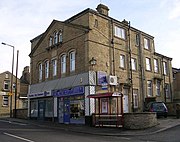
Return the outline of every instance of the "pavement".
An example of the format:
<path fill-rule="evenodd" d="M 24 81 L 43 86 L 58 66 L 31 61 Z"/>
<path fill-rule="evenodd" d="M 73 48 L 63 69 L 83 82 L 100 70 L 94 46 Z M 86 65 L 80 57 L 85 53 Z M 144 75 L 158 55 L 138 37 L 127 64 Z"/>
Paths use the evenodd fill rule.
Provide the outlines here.
<path fill-rule="evenodd" d="M 180 119 L 178 119 L 175 117 L 162 118 L 158 118 L 158 125 L 154 126 L 154 127 L 141 130 L 129 130 L 121 128 L 116 128 L 92 127 L 84 125 L 70 124 L 62 124 L 54 122 L 43 121 L 33 120 L 28 120 L 15 118 L 5 117 L 1 117 L 0 120 L 3 120 L 11 122 L 22 123 L 39 126 L 39 127 L 46 128 L 56 129 L 73 132 L 87 134 L 99 135 L 108 136 L 129 136 L 144 135 L 148 135 L 158 133 L 172 128 L 180 125 Z"/>

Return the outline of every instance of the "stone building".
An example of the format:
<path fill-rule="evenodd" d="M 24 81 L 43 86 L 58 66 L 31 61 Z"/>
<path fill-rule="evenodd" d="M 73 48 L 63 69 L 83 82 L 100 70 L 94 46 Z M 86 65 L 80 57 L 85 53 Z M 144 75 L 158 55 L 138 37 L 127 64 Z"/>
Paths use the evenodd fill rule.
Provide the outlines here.
<path fill-rule="evenodd" d="M 0 94 L 0 115 L 8 115 L 10 114 L 10 110 L 13 110 L 15 105 L 15 92 L 16 82 L 16 78 L 17 77 L 13 76 L 13 81 L 12 86 L 13 84 L 12 93 L 12 102 L 11 99 L 10 93 L 11 89 L 11 76 L 12 74 L 8 71 L 6 71 L 0 74 L 0 89 L 1 87 Z M 20 89 L 20 82 L 18 78 L 17 81 L 17 93 Z M 16 104 L 17 104 L 17 108 L 21 107 L 22 104 L 21 103 L 18 98 Z M 16 94 L 18 95 L 20 93 L 18 93 Z"/>
<path fill-rule="evenodd" d="M 53 20 L 45 32 L 31 40 L 31 51 L 30 55 L 31 61 L 30 65 L 31 73 L 31 83 L 29 93 L 29 117 L 33 119 L 45 119 L 57 121 L 60 123 L 86 123 L 88 119 L 93 113 L 104 114 L 121 114 L 129 112 L 142 112 L 146 104 L 150 101 L 161 101 L 170 102 L 172 99 L 172 75 L 171 58 L 165 56 L 155 52 L 154 37 L 131 26 L 129 22 L 125 20 L 121 21 L 115 19 L 109 16 L 109 8 L 103 4 L 99 4 L 97 10 L 87 9 L 79 13 L 64 21 Z"/>
<path fill-rule="evenodd" d="M 180 69 L 174 68 L 173 69 L 173 80 L 174 94 L 174 99 L 173 97 L 174 102 L 180 102 L 180 90 L 179 86 L 180 82 Z"/>
<path fill-rule="evenodd" d="M 10 113 L 10 110 L 12 110 L 12 114 L 13 116 L 13 111 L 15 108 L 15 99 L 16 99 L 16 109 L 25 108 L 27 108 L 27 97 L 29 85 L 28 81 L 29 81 L 30 74 L 29 71 L 29 67 L 25 67 L 21 78 L 17 78 L 17 93 L 16 98 L 15 97 L 16 78 L 13 74 L 13 79 L 12 98 L 12 102 L 11 99 L 10 93 L 11 91 L 11 76 L 12 74 L 8 71 L 6 71 L 0 74 L 0 109 L 0 116 L 7 115 L 11 114 Z"/>

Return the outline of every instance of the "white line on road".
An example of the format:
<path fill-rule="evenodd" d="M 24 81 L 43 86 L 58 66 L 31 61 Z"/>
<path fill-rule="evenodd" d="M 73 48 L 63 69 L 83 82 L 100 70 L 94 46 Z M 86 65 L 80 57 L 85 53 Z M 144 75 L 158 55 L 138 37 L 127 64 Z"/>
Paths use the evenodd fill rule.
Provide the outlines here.
<path fill-rule="evenodd" d="M 17 122 L 13 122 L 8 120 L 0 120 L 0 122 L 4 122 L 13 124 L 22 125 L 24 126 L 28 124 L 26 124 Z"/>
<path fill-rule="evenodd" d="M 34 141 L 21 137 L 8 133 L 6 133 L 4 132 L 3 134 L 13 137 L 17 139 L 19 139 L 29 142 L 34 142 Z"/>

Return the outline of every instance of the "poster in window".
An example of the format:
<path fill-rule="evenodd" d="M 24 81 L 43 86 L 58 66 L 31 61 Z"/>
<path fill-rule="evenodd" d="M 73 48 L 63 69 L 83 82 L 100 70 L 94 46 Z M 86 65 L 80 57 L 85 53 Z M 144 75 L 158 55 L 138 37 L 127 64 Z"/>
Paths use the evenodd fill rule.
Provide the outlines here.
<path fill-rule="evenodd" d="M 102 113 L 108 113 L 108 100 L 106 99 L 102 99 L 101 104 L 102 109 Z"/>

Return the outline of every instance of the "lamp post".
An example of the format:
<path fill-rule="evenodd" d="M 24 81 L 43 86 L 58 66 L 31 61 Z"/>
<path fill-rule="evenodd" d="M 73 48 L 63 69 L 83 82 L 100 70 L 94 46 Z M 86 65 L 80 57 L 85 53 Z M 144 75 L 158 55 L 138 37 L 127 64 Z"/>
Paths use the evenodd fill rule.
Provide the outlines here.
<path fill-rule="evenodd" d="M 13 77 L 14 63 L 14 49 L 15 47 L 9 44 L 2 42 L 2 44 L 13 48 L 13 53 L 12 62 L 12 66 L 11 79 L 11 84 L 10 95 L 11 93 L 10 98 L 10 117 L 12 117 L 12 101 L 13 87 Z"/>

